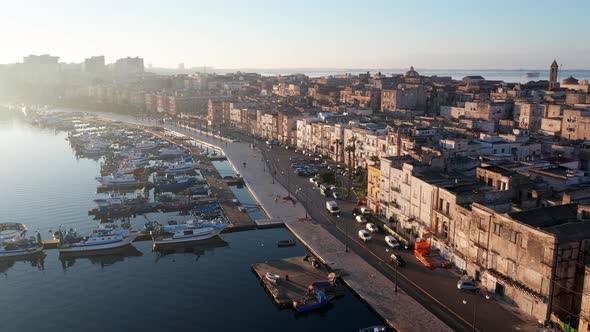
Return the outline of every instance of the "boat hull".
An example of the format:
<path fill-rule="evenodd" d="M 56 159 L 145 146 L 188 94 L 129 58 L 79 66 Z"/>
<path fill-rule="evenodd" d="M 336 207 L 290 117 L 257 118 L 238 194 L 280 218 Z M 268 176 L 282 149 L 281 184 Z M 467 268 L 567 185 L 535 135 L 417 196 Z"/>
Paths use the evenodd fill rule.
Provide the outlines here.
<path fill-rule="evenodd" d="M 131 244 L 140 233 L 139 232 L 135 232 L 124 238 L 119 241 L 98 244 L 84 245 L 71 245 L 73 246 L 59 248 L 59 252 L 83 252 L 103 250 L 118 248 Z"/>
<path fill-rule="evenodd" d="M 155 239 L 153 242 L 153 247 L 155 248 L 163 246 L 172 245 L 184 244 L 202 241 L 219 235 L 224 228 L 220 228 L 218 229 L 214 229 L 209 232 L 205 232 L 188 236 L 181 238 L 171 238 L 173 237 L 167 238 Z"/>
<path fill-rule="evenodd" d="M 22 257 L 26 256 L 33 255 L 42 251 L 43 250 L 43 246 L 38 246 L 38 247 L 27 249 L 12 250 L 8 250 L 0 249 L 0 259 L 5 258 L 9 258 Z"/>

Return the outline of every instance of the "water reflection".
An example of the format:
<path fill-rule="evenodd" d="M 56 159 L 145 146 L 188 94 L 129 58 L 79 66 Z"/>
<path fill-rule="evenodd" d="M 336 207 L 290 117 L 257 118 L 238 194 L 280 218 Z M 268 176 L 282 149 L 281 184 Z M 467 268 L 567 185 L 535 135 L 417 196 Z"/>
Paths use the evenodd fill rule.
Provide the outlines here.
<path fill-rule="evenodd" d="M 128 245 L 120 248 L 90 252 L 64 252 L 60 253 L 59 257 L 63 270 L 65 271 L 76 263 L 76 260 L 87 259 L 93 264 L 97 264 L 104 268 L 112 265 L 118 262 L 123 262 L 126 258 L 142 256 L 144 254 L 132 245 Z"/>
<path fill-rule="evenodd" d="M 29 256 L 16 257 L 10 258 L 4 258 L 0 259 L 0 273 L 6 274 L 7 271 L 14 266 L 16 262 L 29 262 L 31 265 L 31 267 L 36 267 L 39 271 L 43 271 L 45 268 L 44 264 L 46 256 L 44 252 L 39 252 Z"/>
<path fill-rule="evenodd" d="M 215 237 L 205 240 L 199 241 L 198 243 L 186 244 L 180 244 L 165 246 L 159 246 L 154 250 L 157 255 L 156 262 L 162 257 L 169 255 L 176 254 L 192 254 L 198 257 L 205 255 L 207 251 L 212 251 L 218 248 L 228 247 L 230 245 L 225 241 L 219 237 Z"/>

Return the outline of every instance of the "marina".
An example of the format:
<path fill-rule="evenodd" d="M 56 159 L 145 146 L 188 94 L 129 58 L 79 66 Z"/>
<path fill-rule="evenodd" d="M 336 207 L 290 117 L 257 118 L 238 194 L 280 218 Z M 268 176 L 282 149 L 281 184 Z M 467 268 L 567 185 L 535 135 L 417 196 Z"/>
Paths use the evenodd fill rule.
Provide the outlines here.
<path fill-rule="evenodd" d="M 289 232 L 284 228 L 230 233 L 228 226 L 220 236 L 185 246 L 152 251 L 151 237 L 139 242 L 137 238 L 130 246 L 91 253 L 61 253 L 57 250 L 46 250 L 44 254 L 0 262 L 0 293 L 4 294 L 0 310 L 13 318 L 1 326 L 8 331 L 40 329 L 74 331 L 76 326 L 86 325 L 88 330 L 130 331 L 142 329 L 187 330 L 212 330 L 226 331 L 238 329 L 245 324 L 257 330 L 279 325 L 284 332 L 316 329 L 338 329 L 354 331 L 359 328 L 379 324 L 380 320 L 346 288 L 344 297 L 333 300 L 328 314 L 297 316 L 292 310 L 278 311 L 260 287 L 255 276 L 248 272 L 252 263 L 306 255 L 304 247 L 296 246 L 277 249 L 277 241 L 290 238 Z M 18 220 L 27 225 L 32 235 L 36 231 L 41 232 L 46 248 L 58 246 L 48 229 L 57 230 L 57 226 L 75 229 L 78 234 L 88 234 L 97 227 L 99 221 L 87 216 L 88 204 L 95 204 L 97 183 L 93 178 L 100 174 L 101 160 L 87 158 L 76 158 L 68 148 L 65 134 L 47 129 L 31 128 L 23 123 L 17 123 L 6 134 L 34 137 L 6 150 L 8 162 L 2 166 L 15 171 L 14 177 L 27 179 L 16 184 L 9 181 L 7 186 L 15 190 L 11 192 L 2 191 L 2 207 L 7 219 Z M 18 157 L 22 148 L 36 155 L 39 163 L 50 164 L 43 177 L 31 178 L 23 175 L 33 173 L 31 166 L 20 162 Z M 165 225 L 170 220 L 188 220 L 191 216 L 181 216 L 177 212 L 149 212 L 144 215 Z M 108 280 L 108 287 L 119 290 L 108 298 L 98 297 L 93 302 L 72 303 L 89 292 L 98 294 L 104 291 L 104 280 Z M 241 199 L 237 203 L 227 200 L 237 213 L 253 224 L 250 214 L 263 220 L 268 217 L 250 204 L 243 213 L 236 207 L 241 205 Z M 123 319 L 116 308 L 120 306 L 129 308 L 126 315 L 141 315 L 147 318 L 140 321 Z M 129 220 L 133 228 L 142 229 L 146 219 L 140 215 L 130 215 Z M 39 303 L 52 302 L 53 306 L 34 311 L 34 319 L 30 319 L 31 308 L 36 308 Z M 221 327 L 218 321 L 230 313 L 234 320 Z M 203 208 L 216 201 L 216 196 L 201 200 Z M 249 191 L 243 186 L 233 197 L 234 200 Z M 118 322 L 116 326 L 103 319 L 107 314 Z M 57 312 L 71 317 L 64 323 Z M 192 314 L 195 307 L 200 308 L 198 318 Z M 227 186 L 227 195 L 233 194 L 232 188 Z M 114 191 L 133 195 L 134 191 Z M 154 199 L 152 188 L 149 193 L 150 200 Z M 252 317 L 266 317 L 253 322 Z M 44 209 L 32 209 L 43 204 Z M 238 308 L 247 306 L 249 310 L 245 311 Z"/>

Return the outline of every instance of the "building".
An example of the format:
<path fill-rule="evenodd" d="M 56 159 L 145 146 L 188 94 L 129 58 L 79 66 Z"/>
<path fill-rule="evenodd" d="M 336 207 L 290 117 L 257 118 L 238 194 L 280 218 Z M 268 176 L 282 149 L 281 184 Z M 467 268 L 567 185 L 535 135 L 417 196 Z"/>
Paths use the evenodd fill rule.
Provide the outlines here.
<path fill-rule="evenodd" d="M 381 97 L 381 112 L 401 110 L 424 110 L 427 105 L 427 91 L 422 87 L 416 87 L 416 88 L 388 89 L 382 90 Z"/>
<path fill-rule="evenodd" d="M 88 58 L 87 57 L 84 61 L 84 71 L 88 73 L 102 73 L 106 71 L 105 61 L 105 57 L 101 55 L 102 56 L 95 56 Z"/>

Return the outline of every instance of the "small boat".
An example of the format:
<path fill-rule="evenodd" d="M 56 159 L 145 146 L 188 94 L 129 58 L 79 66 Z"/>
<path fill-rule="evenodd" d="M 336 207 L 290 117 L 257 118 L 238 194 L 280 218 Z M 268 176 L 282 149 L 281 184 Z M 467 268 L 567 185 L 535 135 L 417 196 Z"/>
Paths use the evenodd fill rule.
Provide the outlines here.
<path fill-rule="evenodd" d="M 104 186 L 122 187 L 129 186 L 135 186 L 140 184 L 134 177 L 132 174 L 116 174 L 112 175 L 97 177 L 95 179 Z"/>
<path fill-rule="evenodd" d="M 220 220 L 213 220 L 209 221 L 205 220 L 190 220 L 189 222 L 172 225 L 161 225 L 157 223 L 151 223 L 153 243 L 154 248 L 164 245 L 177 244 L 191 242 L 195 242 L 211 238 L 216 236 L 229 225 L 227 222 Z M 146 229 L 148 229 L 147 224 L 146 225 Z"/>
<path fill-rule="evenodd" d="M 107 223 L 105 224 L 101 224 L 98 229 L 94 229 L 90 235 L 82 238 L 79 237 L 76 232 L 72 229 L 68 231 L 62 230 L 57 231 L 56 234 L 59 238 L 58 248 L 60 252 L 73 252 L 90 251 L 119 248 L 131 244 L 140 233 L 139 231 L 129 228 L 116 227 L 113 223 Z"/>
<path fill-rule="evenodd" d="M 379 325 L 377 326 L 373 326 L 359 329 L 358 332 L 382 332 L 387 331 L 387 328 L 385 326 Z"/>
<path fill-rule="evenodd" d="M 295 240 L 279 240 L 277 243 L 278 247 L 288 247 L 297 245 Z"/>
<path fill-rule="evenodd" d="M 298 312 L 303 312 L 315 310 L 323 307 L 329 304 L 331 299 L 321 290 L 317 290 L 313 292 L 315 296 L 308 298 L 293 301 L 293 308 Z"/>
<path fill-rule="evenodd" d="M 135 149 L 141 151 L 148 151 L 157 149 L 159 146 L 159 144 L 154 142 L 146 141 L 148 142 L 142 142 L 138 143 L 135 145 Z"/>
<path fill-rule="evenodd" d="M 280 278 L 280 276 L 279 275 L 268 272 L 266 272 L 264 278 L 273 283 L 277 283 L 277 282 Z"/>
<path fill-rule="evenodd" d="M 40 234 L 37 232 L 37 237 L 26 237 L 27 229 L 25 225 L 20 223 L 0 223 L 0 259 L 11 257 L 18 257 L 31 255 L 43 251 L 43 245 Z"/>
<path fill-rule="evenodd" d="M 176 176 L 171 179 L 159 179 L 158 183 L 155 186 L 156 190 L 161 191 L 176 191 L 186 189 L 194 185 L 197 179 L 195 177 L 184 175 Z"/>
<path fill-rule="evenodd" d="M 177 163 L 168 164 L 166 171 L 168 173 L 180 173 L 192 171 L 197 165 L 193 162 L 175 162 Z"/>

